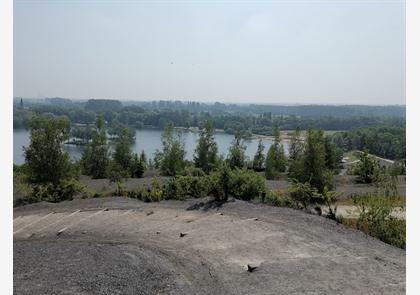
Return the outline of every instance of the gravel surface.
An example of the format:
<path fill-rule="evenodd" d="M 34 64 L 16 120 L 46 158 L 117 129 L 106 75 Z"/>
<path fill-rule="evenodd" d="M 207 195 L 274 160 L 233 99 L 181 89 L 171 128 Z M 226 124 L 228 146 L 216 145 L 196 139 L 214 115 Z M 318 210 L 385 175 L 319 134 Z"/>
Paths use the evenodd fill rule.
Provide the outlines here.
<path fill-rule="evenodd" d="M 135 200 L 115 197 L 108 198 L 77 200 L 57 204 L 41 203 L 15 208 L 14 215 L 14 294 L 359 294 L 405 294 L 405 251 L 391 246 L 322 217 L 306 214 L 300 211 L 232 200 L 223 204 L 213 202 L 207 198 L 184 201 L 166 201 L 158 203 L 145 203 Z M 247 271 L 247 264 L 258 267 L 252 272 Z"/>

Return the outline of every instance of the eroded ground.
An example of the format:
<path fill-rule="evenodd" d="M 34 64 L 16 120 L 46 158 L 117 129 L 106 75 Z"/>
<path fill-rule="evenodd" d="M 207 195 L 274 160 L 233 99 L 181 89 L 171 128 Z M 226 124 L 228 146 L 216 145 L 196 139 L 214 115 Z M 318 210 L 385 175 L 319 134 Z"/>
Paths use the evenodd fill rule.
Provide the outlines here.
<path fill-rule="evenodd" d="M 294 210 L 236 201 L 219 204 L 203 199 L 184 201 L 166 201 L 158 203 L 144 203 L 130 198 L 108 198 L 77 200 L 55 204 L 40 203 L 16 208 L 14 214 L 14 294 L 405 294 L 405 252 L 324 218 Z M 252 272 L 247 271 L 247 263 L 258 268 Z M 180 233 L 187 234 L 180 238 Z"/>

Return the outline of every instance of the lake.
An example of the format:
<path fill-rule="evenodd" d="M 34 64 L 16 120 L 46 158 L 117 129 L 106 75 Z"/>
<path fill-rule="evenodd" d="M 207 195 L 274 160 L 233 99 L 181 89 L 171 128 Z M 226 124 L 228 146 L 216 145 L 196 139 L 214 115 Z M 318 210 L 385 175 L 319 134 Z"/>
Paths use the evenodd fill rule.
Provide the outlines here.
<path fill-rule="evenodd" d="M 156 149 L 161 149 L 161 138 L 162 130 L 150 129 L 143 129 L 139 130 L 136 130 L 136 139 L 132 147 L 133 152 L 139 153 L 144 150 L 148 159 L 153 156 Z M 23 148 L 21 147 L 28 146 L 30 142 L 29 135 L 29 131 L 20 129 L 18 130 L 15 129 L 13 133 L 13 162 L 16 164 L 20 164 L 24 163 Z M 182 135 L 187 153 L 187 159 L 192 160 L 194 152 L 199 136 L 199 134 L 195 132 L 183 131 Z M 215 138 L 218 146 L 219 154 L 223 154 L 226 156 L 229 148 L 234 137 L 233 135 L 224 133 L 216 133 Z M 65 145 L 64 149 L 69 153 L 71 158 L 76 159 L 80 159 L 83 148 L 83 146 L 70 145 Z M 258 143 L 257 139 L 245 140 L 246 150 L 246 155 L 252 159 L 257 149 Z M 263 143 L 265 147 L 264 152 L 266 153 L 273 141 L 268 139 L 263 139 Z M 287 153 L 288 147 L 287 143 L 283 142 L 286 153 Z"/>

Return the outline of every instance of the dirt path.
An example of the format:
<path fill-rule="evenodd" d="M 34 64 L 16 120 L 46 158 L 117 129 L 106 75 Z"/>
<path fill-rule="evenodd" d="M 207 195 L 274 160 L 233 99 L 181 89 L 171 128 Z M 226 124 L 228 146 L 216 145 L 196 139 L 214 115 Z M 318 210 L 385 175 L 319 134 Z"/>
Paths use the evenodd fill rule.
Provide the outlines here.
<path fill-rule="evenodd" d="M 290 209 L 259 205 L 238 201 L 231 201 L 222 205 L 204 199 L 184 201 L 167 201 L 159 203 L 146 203 L 124 198 L 105 198 L 78 200 L 56 204 L 42 203 L 16 208 L 14 212 L 14 294 L 405 294 L 405 252 L 324 218 Z M 247 272 L 247 263 L 258 268 L 252 272 Z M 180 233 L 187 234 L 180 238 Z"/>

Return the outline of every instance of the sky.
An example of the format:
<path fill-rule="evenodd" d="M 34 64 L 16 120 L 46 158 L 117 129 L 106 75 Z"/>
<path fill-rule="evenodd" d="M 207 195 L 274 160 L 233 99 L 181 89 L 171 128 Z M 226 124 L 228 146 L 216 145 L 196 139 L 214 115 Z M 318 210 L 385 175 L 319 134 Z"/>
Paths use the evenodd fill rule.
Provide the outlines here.
<path fill-rule="evenodd" d="M 331 0 L 211 1 L 79 0 L 14 0 L 14 97 L 32 97 L 101 98 L 135 100 L 191 100 L 207 102 L 329 104 L 405 104 L 405 2 L 397 0 Z"/>

